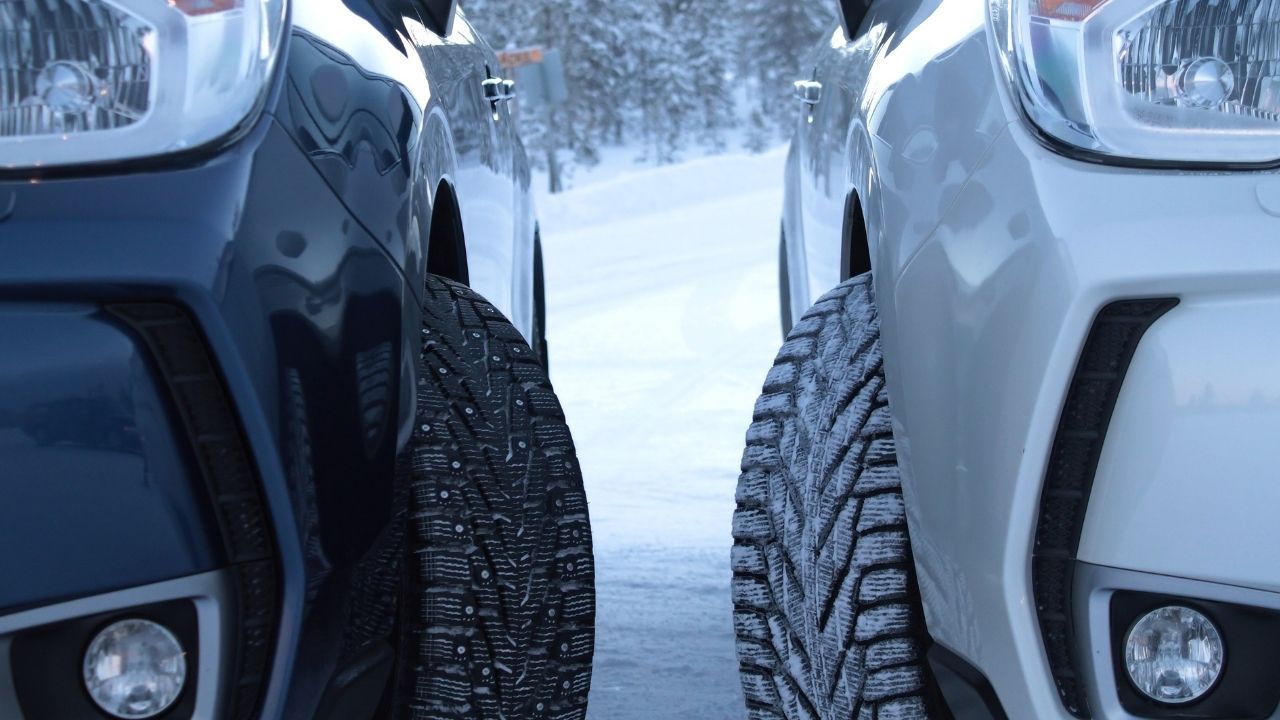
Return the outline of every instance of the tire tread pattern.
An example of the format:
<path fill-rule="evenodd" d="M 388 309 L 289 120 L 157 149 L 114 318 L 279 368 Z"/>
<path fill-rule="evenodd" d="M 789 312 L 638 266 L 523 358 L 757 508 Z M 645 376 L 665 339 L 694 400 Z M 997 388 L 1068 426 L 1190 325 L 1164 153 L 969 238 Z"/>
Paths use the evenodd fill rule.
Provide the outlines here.
<path fill-rule="evenodd" d="M 734 618 L 741 675 L 750 720 L 903 720 L 929 717 L 923 654 L 925 640 L 885 384 L 879 326 L 869 274 L 849 280 L 819 300 L 793 328 L 768 375 L 747 436 L 734 518 L 733 579 Z"/>
<path fill-rule="evenodd" d="M 424 304 L 416 422 L 407 457 L 409 494 L 405 544 L 406 580 L 401 611 L 400 716 L 409 720 L 581 720 L 585 719 L 594 647 L 594 564 L 588 511 L 575 449 L 563 412 L 536 354 L 496 308 L 466 287 L 429 276 Z"/>

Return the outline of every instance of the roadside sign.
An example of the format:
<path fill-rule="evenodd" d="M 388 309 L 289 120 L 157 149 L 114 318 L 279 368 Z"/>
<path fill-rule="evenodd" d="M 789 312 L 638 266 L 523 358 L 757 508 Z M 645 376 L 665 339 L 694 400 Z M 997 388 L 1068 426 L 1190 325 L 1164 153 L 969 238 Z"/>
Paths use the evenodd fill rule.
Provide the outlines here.
<path fill-rule="evenodd" d="M 514 71 L 521 102 L 529 107 L 548 107 L 558 105 L 566 101 L 569 96 L 560 52 L 556 49 L 540 50 L 541 59 L 537 62 L 516 67 Z"/>
<path fill-rule="evenodd" d="M 545 51 L 541 66 L 547 90 L 547 100 L 552 104 L 559 104 L 565 102 L 568 98 L 568 92 L 565 72 L 560 51 L 556 48 Z"/>
<path fill-rule="evenodd" d="M 554 107 L 564 103 L 568 98 L 568 89 L 561 52 L 557 49 L 547 49 L 543 47 L 529 47 L 508 50 L 498 53 L 498 60 L 505 71 L 514 77 L 518 93 L 519 102 L 512 108 L 513 116 L 518 118 L 524 110 L 544 112 L 547 121 L 553 129 L 557 121 Z M 554 193 L 560 192 L 562 188 L 560 165 L 555 145 L 546 148 L 550 191 Z"/>
<path fill-rule="evenodd" d="M 544 48 L 539 46 L 501 51 L 497 53 L 499 62 L 503 68 L 511 70 L 526 66 L 543 62 L 544 58 Z"/>

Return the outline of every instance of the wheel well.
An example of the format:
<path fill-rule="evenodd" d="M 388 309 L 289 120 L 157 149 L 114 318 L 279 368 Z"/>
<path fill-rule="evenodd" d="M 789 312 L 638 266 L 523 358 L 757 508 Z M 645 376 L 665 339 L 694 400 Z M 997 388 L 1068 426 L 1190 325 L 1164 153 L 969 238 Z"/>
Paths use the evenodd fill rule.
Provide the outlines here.
<path fill-rule="evenodd" d="M 859 196 L 855 192 L 851 192 L 846 202 L 846 206 L 842 250 L 842 281 L 872 271 L 869 243 L 865 218 Z"/>
<path fill-rule="evenodd" d="M 535 226 L 534 255 L 534 290 L 535 312 L 539 330 L 544 333 L 546 329 L 546 306 L 545 283 L 545 270 L 540 232 L 540 227 Z"/>
<path fill-rule="evenodd" d="M 455 191 L 448 181 L 442 180 L 437 188 L 428 239 L 427 254 L 427 272 L 469 286 L 469 274 L 461 214 Z"/>

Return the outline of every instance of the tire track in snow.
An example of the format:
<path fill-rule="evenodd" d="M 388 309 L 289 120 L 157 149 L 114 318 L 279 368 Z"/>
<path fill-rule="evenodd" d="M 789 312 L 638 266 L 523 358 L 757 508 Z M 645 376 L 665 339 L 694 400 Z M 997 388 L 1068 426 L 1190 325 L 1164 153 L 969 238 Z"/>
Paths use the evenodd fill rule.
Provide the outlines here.
<path fill-rule="evenodd" d="M 730 525 L 741 446 L 754 401 L 779 342 L 775 261 L 784 153 L 761 156 L 731 155 L 638 173 L 543 200 L 553 378 L 576 437 L 596 531 L 598 607 L 597 657 L 589 717 L 594 720 L 739 720 L 744 714 L 734 651 L 729 584 Z"/>

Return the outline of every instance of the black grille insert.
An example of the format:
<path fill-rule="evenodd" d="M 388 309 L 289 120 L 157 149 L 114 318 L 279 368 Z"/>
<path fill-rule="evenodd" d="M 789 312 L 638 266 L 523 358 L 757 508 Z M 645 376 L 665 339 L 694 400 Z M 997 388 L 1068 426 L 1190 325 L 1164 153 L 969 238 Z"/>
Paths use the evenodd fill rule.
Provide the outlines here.
<path fill-rule="evenodd" d="M 1066 709 L 1079 719 L 1091 717 L 1086 691 L 1079 669 L 1070 602 L 1074 567 L 1087 507 L 1108 427 L 1128 368 L 1141 340 L 1152 324 L 1179 303 L 1175 298 L 1119 301 L 1103 307 L 1095 320 L 1080 356 L 1063 408 L 1051 453 L 1040 505 L 1032 564 L 1033 589 L 1043 639 L 1056 686 Z"/>
<path fill-rule="evenodd" d="M 173 305 L 155 303 L 111 304 L 105 309 L 131 327 L 143 339 L 166 382 L 182 422 L 213 505 L 225 550 L 232 565 L 236 595 L 236 643 L 230 676 L 230 720 L 250 720 L 258 711 L 272 655 L 278 618 L 279 580 L 271 529 L 257 474 L 224 384 L 201 333 L 186 311 Z"/>

